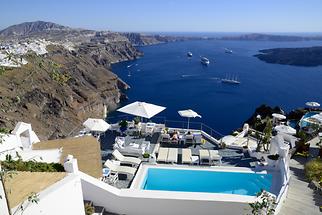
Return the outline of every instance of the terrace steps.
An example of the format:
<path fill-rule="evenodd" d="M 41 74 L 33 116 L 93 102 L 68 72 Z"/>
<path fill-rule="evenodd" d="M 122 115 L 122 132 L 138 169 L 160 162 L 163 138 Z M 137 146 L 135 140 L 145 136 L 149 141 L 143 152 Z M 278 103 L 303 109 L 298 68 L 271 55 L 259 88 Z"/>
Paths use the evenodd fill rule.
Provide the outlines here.
<path fill-rule="evenodd" d="M 290 162 L 290 168 L 291 176 L 289 188 L 287 196 L 284 202 L 281 210 L 279 215 L 290 215 L 288 214 L 297 215 L 317 215 L 322 213 L 320 211 L 318 206 L 322 206 L 322 196 L 316 193 L 312 189 L 308 187 L 308 183 L 305 179 L 304 174 L 304 168 L 303 164 L 307 160 L 302 160 L 300 158 L 296 160 L 292 159 Z"/>

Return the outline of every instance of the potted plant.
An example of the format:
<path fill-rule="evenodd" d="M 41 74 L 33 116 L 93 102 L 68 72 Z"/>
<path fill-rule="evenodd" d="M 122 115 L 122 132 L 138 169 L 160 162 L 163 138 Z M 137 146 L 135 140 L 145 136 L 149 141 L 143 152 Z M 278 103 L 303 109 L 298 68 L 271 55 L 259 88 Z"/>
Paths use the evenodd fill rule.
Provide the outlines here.
<path fill-rule="evenodd" d="M 85 203 L 84 208 L 85 206 L 85 214 L 87 215 L 91 215 L 95 212 L 95 208 L 90 204 L 89 203 Z"/>
<path fill-rule="evenodd" d="M 128 124 L 129 123 L 125 120 L 123 120 L 119 123 L 120 129 L 120 130 L 122 133 L 126 131 Z"/>
<path fill-rule="evenodd" d="M 220 147 L 221 149 L 225 149 L 227 146 L 225 142 L 221 142 Z"/>
<path fill-rule="evenodd" d="M 138 116 L 133 119 L 135 125 L 138 125 L 140 122 L 140 116 L 139 118 Z"/>
<path fill-rule="evenodd" d="M 142 155 L 143 157 L 143 161 L 144 161 L 148 162 L 150 157 L 150 154 L 147 152 L 146 152 Z"/>
<path fill-rule="evenodd" d="M 273 166 L 275 166 L 277 161 L 278 161 L 278 160 L 280 156 L 277 154 L 273 155 L 269 155 L 267 156 L 268 160 L 268 165 Z"/>

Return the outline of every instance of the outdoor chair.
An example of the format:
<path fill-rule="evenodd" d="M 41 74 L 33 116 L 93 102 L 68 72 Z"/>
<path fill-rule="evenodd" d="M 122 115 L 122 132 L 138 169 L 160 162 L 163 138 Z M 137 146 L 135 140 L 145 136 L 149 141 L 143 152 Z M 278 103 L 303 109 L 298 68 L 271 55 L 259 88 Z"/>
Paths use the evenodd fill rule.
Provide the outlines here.
<path fill-rule="evenodd" d="M 183 150 L 182 148 L 182 164 L 192 164 L 192 156 L 191 149 L 184 148 Z"/>
<path fill-rule="evenodd" d="M 161 138 L 160 143 L 163 144 L 169 144 L 170 142 L 170 135 L 168 134 L 161 134 Z"/>
<path fill-rule="evenodd" d="M 157 163 L 158 162 L 163 162 L 163 163 L 167 162 L 167 160 L 169 148 L 164 148 L 160 147 L 158 153 Z"/>
<path fill-rule="evenodd" d="M 186 134 L 185 137 L 185 144 L 188 145 L 193 145 L 195 143 L 194 138 L 192 134 Z"/>
<path fill-rule="evenodd" d="M 123 155 L 122 155 L 117 149 L 113 151 L 112 155 L 113 155 L 115 159 L 119 160 L 121 163 L 135 165 L 140 165 L 141 161 L 139 158 L 125 156 Z"/>
<path fill-rule="evenodd" d="M 167 159 L 167 163 L 177 163 L 178 159 L 178 149 L 176 148 L 169 148 Z"/>
<path fill-rule="evenodd" d="M 200 164 L 207 165 L 211 164 L 210 163 L 210 156 L 209 151 L 204 149 L 200 149 L 199 152 Z"/>
<path fill-rule="evenodd" d="M 136 171 L 136 168 L 125 166 L 121 166 L 114 163 L 110 160 L 106 160 L 106 162 L 104 164 L 105 167 L 109 168 L 111 172 L 119 173 L 124 174 L 134 175 Z"/>

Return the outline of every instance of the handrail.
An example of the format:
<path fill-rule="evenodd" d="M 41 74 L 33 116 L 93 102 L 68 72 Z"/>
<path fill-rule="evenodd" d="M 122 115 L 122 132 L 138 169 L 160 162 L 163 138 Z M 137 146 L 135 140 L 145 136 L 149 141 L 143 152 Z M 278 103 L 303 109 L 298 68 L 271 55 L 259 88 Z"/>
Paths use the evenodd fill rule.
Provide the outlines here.
<path fill-rule="evenodd" d="M 207 125 L 201 122 L 189 122 L 189 129 L 193 129 L 203 131 L 212 137 L 216 139 L 219 139 L 226 135 L 219 132 Z M 157 116 L 152 118 L 154 122 L 163 124 L 167 127 L 174 128 L 187 129 L 188 125 L 188 121 L 172 120 L 168 120 L 166 117 L 162 116 Z M 121 120 L 131 120 L 135 117 L 134 116 L 126 115 L 119 115 L 115 116 L 111 116 L 106 118 L 107 122 L 115 123 Z"/>
<path fill-rule="evenodd" d="M 286 168 L 286 164 L 284 160 L 285 158 L 282 160 L 284 165 L 283 164 L 284 170 L 284 175 L 286 180 L 281 189 L 278 196 L 277 195 L 276 202 L 278 203 L 286 190 L 286 186 L 287 187 L 289 183 L 289 179 L 290 179 L 287 174 L 288 174 L 287 169 L 284 168 Z"/>

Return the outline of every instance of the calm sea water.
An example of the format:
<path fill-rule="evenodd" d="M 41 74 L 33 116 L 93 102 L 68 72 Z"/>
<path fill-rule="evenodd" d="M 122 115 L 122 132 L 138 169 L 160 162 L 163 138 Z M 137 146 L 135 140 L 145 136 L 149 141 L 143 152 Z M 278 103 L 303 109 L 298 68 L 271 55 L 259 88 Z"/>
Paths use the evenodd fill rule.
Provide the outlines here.
<path fill-rule="evenodd" d="M 226 134 L 241 126 L 244 121 L 249 118 L 256 108 L 263 103 L 273 106 L 280 106 L 286 111 L 303 106 L 306 101 L 315 101 L 322 102 L 322 66 L 316 67 L 300 67 L 284 65 L 268 64 L 252 56 L 261 49 L 283 47 L 304 47 L 322 45 L 322 41 L 290 42 L 266 42 L 244 41 L 204 41 L 194 41 L 178 42 L 142 47 L 138 48 L 144 52 L 144 56 L 138 60 L 114 64 L 111 69 L 132 87 L 127 92 L 129 100 L 121 105 L 139 100 L 162 105 L 168 108 L 159 115 L 174 120 L 183 120 L 176 111 L 190 108 L 202 115 L 202 119 L 193 119 L 192 121 L 205 123 L 221 133 Z M 236 77 L 241 81 L 240 85 L 232 85 L 220 83 L 219 79 L 227 76 Z M 206 67 L 201 65 L 199 56 L 206 56 L 210 61 L 210 65 Z M 185 56 L 189 50 L 194 54 L 191 60 Z M 232 49 L 234 53 L 228 54 L 224 52 L 224 48 Z M 112 116 L 119 115 L 115 111 Z"/>

